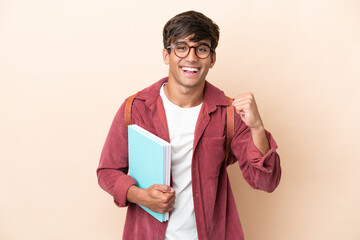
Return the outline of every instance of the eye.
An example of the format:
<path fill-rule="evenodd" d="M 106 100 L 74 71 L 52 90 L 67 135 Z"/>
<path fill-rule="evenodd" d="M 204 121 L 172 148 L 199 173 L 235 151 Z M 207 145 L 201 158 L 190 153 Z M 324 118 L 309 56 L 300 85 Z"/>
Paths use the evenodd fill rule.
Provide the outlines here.
<path fill-rule="evenodd" d="M 188 47 L 185 45 L 183 44 L 179 44 L 181 45 L 178 45 L 175 47 L 176 51 L 180 52 L 184 52 L 188 51 Z"/>
<path fill-rule="evenodd" d="M 209 50 L 210 49 L 206 46 L 200 46 L 196 49 L 198 49 L 198 52 L 205 53 L 207 53 Z"/>

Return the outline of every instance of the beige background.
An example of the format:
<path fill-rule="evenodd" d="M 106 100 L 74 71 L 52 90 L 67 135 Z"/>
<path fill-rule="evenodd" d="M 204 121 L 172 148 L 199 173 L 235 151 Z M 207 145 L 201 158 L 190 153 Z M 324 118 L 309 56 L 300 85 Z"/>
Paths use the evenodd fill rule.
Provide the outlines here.
<path fill-rule="evenodd" d="M 207 79 L 231 96 L 250 91 L 254 92 L 267 129 L 271 131 L 277 140 L 282 161 L 283 175 L 280 185 L 274 193 L 269 194 L 253 190 L 245 184 L 237 165 L 229 168 L 230 176 L 245 234 L 247 240 L 317 240 L 360 239 L 360 174 L 359 143 L 360 129 L 359 98 L 360 64 L 360 2 L 356 0 L 320 0 L 184 1 L 161 1 L 39 0 L 35 1 L 15 0 L 0 0 L 0 191 L 0 239 L 8 240 L 37 239 L 41 240 L 86 239 L 120 239 L 126 210 L 115 207 L 110 196 L 98 187 L 95 172 L 102 146 L 115 113 L 125 97 L 167 75 L 167 66 L 162 63 L 162 28 L 166 21 L 178 13 L 190 9 L 201 11 L 213 19 L 221 27 L 221 38 L 217 53 L 217 62 Z"/>

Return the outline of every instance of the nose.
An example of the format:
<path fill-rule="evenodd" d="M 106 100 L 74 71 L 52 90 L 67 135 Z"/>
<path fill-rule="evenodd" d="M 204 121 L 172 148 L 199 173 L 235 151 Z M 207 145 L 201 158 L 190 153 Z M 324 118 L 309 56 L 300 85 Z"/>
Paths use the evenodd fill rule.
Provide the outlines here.
<path fill-rule="evenodd" d="M 195 52 L 196 50 L 196 48 L 194 47 L 190 47 L 190 49 L 189 54 L 186 56 L 186 60 L 190 62 L 197 61 L 198 59 L 198 58 Z"/>

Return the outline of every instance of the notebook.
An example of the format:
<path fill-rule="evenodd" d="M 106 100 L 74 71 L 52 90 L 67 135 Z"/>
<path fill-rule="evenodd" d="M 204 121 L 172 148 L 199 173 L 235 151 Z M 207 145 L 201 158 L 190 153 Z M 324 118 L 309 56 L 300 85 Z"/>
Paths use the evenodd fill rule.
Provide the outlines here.
<path fill-rule="evenodd" d="M 153 134 L 137 125 L 133 124 L 128 126 L 128 143 L 129 165 L 129 175 L 137 181 L 138 187 L 145 189 L 154 184 L 161 184 L 170 186 L 171 156 L 171 144 Z M 169 218 L 169 213 L 160 213 L 154 212 L 144 206 L 138 205 L 161 222 L 167 221 Z"/>

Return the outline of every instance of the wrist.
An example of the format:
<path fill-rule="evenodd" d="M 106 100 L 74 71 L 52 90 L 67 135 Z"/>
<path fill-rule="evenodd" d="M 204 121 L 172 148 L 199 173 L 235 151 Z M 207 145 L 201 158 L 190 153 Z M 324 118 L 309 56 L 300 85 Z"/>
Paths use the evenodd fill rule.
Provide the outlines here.
<path fill-rule="evenodd" d="M 260 152 L 263 156 L 271 149 L 270 144 L 267 138 L 267 135 L 264 127 L 263 125 L 256 128 L 252 128 L 250 129 L 253 142 L 256 147 Z"/>
<path fill-rule="evenodd" d="M 249 128 L 252 135 L 257 134 L 261 134 L 265 133 L 265 129 L 263 125 L 264 124 L 260 124 L 260 125 L 255 127 L 251 127 Z"/>
<path fill-rule="evenodd" d="M 140 188 L 135 185 L 133 185 L 128 189 L 127 196 L 127 201 L 132 203 L 139 204 L 140 204 L 140 202 L 142 191 L 143 189 Z"/>

